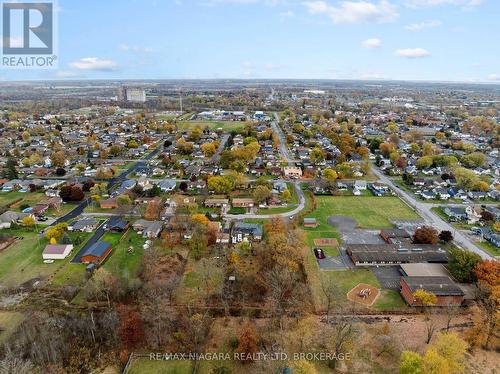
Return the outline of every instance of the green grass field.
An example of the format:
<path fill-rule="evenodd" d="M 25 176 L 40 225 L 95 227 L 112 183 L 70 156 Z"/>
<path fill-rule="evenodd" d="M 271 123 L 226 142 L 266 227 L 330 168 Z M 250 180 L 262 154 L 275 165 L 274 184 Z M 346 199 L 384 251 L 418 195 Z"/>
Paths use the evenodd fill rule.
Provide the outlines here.
<path fill-rule="evenodd" d="M 311 287 L 313 299 L 317 309 L 322 310 L 325 306 L 326 300 L 321 287 L 321 276 L 328 282 L 331 282 L 338 286 L 343 296 L 340 302 L 348 304 L 347 294 L 351 289 L 360 283 L 368 284 L 381 289 L 380 283 L 374 274 L 370 269 L 359 269 L 340 271 L 325 271 L 319 272 L 317 266 L 315 258 L 312 252 L 307 254 L 306 263 L 306 270 L 308 274 L 309 285 Z M 370 308 L 378 310 L 398 310 L 406 308 L 406 305 L 398 292 L 390 290 L 382 289 L 381 293 L 375 302 Z"/>
<path fill-rule="evenodd" d="M 494 256 L 500 256 L 500 248 L 495 246 L 492 244 L 486 241 L 481 241 L 483 242 L 476 242 L 477 245 L 489 253 Z"/>
<path fill-rule="evenodd" d="M 121 239 L 121 234 L 107 233 L 103 236 L 101 240 L 110 242 L 113 247 L 113 251 L 103 265 L 103 268 L 108 270 L 117 277 L 123 280 L 131 280 L 137 278 L 144 252 L 143 246 L 145 239 L 134 231 L 130 229 Z M 133 247 L 133 251 L 130 254 L 128 251 L 129 247 Z"/>
<path fill-rule="evenodd" d="M 216 130 L 221 127 L 225 132 L 238 131 L 244 128 L 246 124 L 252 122 L 242 121 L 181 121 L 177 122 L 177 126 L 180 131 L 190 131 L 195 128 L 198 127 L 202 129 L 208 127 L 212 130 Z"/>
<path fill-rule="evenodd" d="M 48 242 L 44 236 L 40 237 L 36 231 L 21 228 L 0 230 L 2 234 L 21 237 L 24 239 L 18 240 L 12 245 L 0 253 L 0 284 L 7 287 L 16 286 L 34 278 L 48 278 L 58 270 L 67 264 L 73 256 L 81 247 L 90 235 L 87 233 L 67 233 L 68 237 L 73 241 L 77 236 L 81 237 L 79 245 L 75 245 L 72 254 L 63 260 L 57 260 L 51 264 L 43 264 L 42 253 Z"/>
<path fill-rule="evenodd" d="M 329 196 L 316 196 L 317 208 L 313 213 L 307 216 L 317 218 L 320 226 L 311 230 L 320 231 L 328 231 L 330 227 L 327 223 L 328 216 L 338 215 L 342 215 L 351 217 L 357 221 L 360 228 L 373 229 L 393 227 L 391 220 L 403 219 L 412 220 L 421 218 L 403 202 L 398 197 L 350 196 L 341 196 L 337 197 Z"/>
<path fill-rule="evenodd" d="M 23 192 L 14 191 L 12 192 L 0 192 L 0 206 L 8 206 L 13 203 L 17 200 L 22 199 L 22 200 L 15 204 L 15 207 L 12 207 L 12 210 L 19 210 L 15 208 L 17 208 L 21 205 L 26 204 L 31 206 L 34 205 L 46 197 L 43 193 L 36 192 L 36 193 L 27 192 L 23 193 Z"/>

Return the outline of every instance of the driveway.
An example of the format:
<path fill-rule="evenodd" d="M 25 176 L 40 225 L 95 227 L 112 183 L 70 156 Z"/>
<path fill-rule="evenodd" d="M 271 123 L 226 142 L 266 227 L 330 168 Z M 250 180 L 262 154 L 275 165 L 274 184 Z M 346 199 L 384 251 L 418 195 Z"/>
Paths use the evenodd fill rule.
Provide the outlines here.
<path fill-rule="evenodd" d="M 89 247 L 96 243 L 102 237 L 105 232 L 104 228 L 104 224 L 108 221 L 105 221 L 98 227 L 94 233 L 94 234 L 80 250 L 71 261 L 71 263 L 80 263 L 80 260 L 82 256 L 86 251 Z"/>

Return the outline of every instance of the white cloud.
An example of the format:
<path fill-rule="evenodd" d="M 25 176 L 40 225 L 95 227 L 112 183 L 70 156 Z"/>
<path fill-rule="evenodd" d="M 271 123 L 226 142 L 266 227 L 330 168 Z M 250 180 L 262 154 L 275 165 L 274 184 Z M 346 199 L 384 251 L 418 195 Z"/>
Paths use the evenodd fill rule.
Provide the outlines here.
<path fill-rule="evenodd" d="M 421 48 L 407 48 L 403 49 L 399 49 L 394 52 L 398 56 L 408 58 L 420 58 L 427 57 L 431 55 L 430 52 L 425 49 Z"/>
<path fill-rule="evenodd" d="M 488 76 L 488 80 L 493 81 L 500 81 L 500 74 L 491 74 Z"/>
<path fill-rule="evenodd" d="M 279 13 L 280 18 L 287 18 L 294 17 L 295 15 L 293 11 L 289 10 L 288 11 Z"/>
<path fill-rule="evenodd" d="M 202 3 L 202 4 L 210 6 L 222 5 L 226 4 L 227 5 L 244 5 L 257 4 L 261 3 L 268 6 L 274 6 L 286 4 L 288 0 L 207 0 Z"/>
<path fill-rule="evenodd" d="M 106 71 L 116 70 L 118 66 L 113 60 L 107 59 L 102 59 L 95 57 L 87 57 L 70 63 L 70 66 L 80 70 Z"/>
<path fill-rule="evenodd" d="M 373 72 L 369 72 L 367 73 L 361 73 L 358 78 L 358 79 L 365 80 L 384 80 L 389 78 L 385 75 L 380 73 Z"/>
<path fill-rule="evenodd" d="M 405 29 L 412 32 L 418 32 L 422 31 L 426 29 L 433 28 L 440 26 L 442 24 L 441 21 L 435 20 L 428 20 L 430 21 L 425 21 L 423 22 L 410 24 L 405 26 Z"/>
<path fill-rule="evenodd" d="M 362 46 L 365 48 L 370 49 L 375 49 L 380 47 L 381 45 L 381 40 L 377 38 L 369 38 L 362 42 Z"/>
<path fill-rule="evenodd" d="M 53 73 L 52 76 L 56 78 L 75 78 L 80 76 L 78 73 L 71 71 L 58 70 Z"/>
<path fill-rule="evenodd" d="M 152 48 L 150 47 L 143 47 L 125 44 L 121 44 L 119 47 L 120 50 L 128 52 L 128 51 L 138 53 L 152 53 L 156 51 Z"/>
<path fill-rule="evenodd" d="M 264 69 L 267 71 L 274 71 L 279 70 L 284 68 L 284 65 L 272 63 L 268 63 L 264 65 Z"/>
<path fill-rule="evenodd" d="M 406 5 L 413 8 L 430 7 L 446 5 L 450 5 L 459 6 L 465 9 L 469 9 L 481 5 L 483 2 L 483 0 L 406 0 Z"/>
<path fill-rule="evenodd" d="M 311 14 L 322 14 L 331 18 L 334 23 L 356 23 L 371 22 L 380 23 L 393 21 L 399 16 L 394 6 L 388 0 L 382 0 L 376 3 L 368 1 L 341 1 L 338 6 L 331 5 L 321 0 L 316 1 L 308 1 L 303 3 Z"/>

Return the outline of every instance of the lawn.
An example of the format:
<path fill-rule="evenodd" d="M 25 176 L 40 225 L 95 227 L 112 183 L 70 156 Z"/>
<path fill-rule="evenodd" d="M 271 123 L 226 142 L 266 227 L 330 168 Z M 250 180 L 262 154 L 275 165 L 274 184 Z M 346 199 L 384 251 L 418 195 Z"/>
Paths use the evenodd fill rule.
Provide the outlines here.
<path fill-rule="evenodd" d="M 212 130 L 216 130 L 221 127 L 225 132 L 238 131 L 244 128 L 246 124 L 250 123 L 252 122 L 240 121 L 181 121 L 177 122 L 177 126 L 180 131 L 190 131 L 195 128 L 198 127 L 202 129 L 208 127 Z"/>
<path fill-rule="evenodd" d="M 41 200 L 46 197 L 43 193 L 39 193 L 23 192 L 13 191 L 15 192 L 0 192 L 0 206 L 10 206 L 14 202 L 20 199 L 23 199 L 14 205 L 16 206 L 11 208 L 14 209 L 22 204 L 26 204 L 32 206 L 39 202 Z"/>
<path fill-rule="evenodd" d="M 495 246 L 489 242 L 485 241 L 481 241 L 483 242 L 476 242 L 477 245 L 486 251 L 490 254 L 494 256 L 500 256 L 500 248 Z"/>
<path fill-rule="evenodd" d="M 181 361 L 151 360 L 148 358 L 138 358 L 140 359 L 135 359 L 130 367 L 129 374 L 148 374 L 152 373 L 159 374 L 191 374 L 193 371 L 193 362 L 185 360 Z"/>
<path fill-rule="evenodd" d="M 0 285 L 11 287 L 19 285 L 34 278 L 48 278 L 58 270 L 68 263 L 72 255 L 63 260 L 57 260 L 51 264 L 44 264 L 42 257 L 43 250 L 47 244 L 47 239 L 43 236 L 39 236 L 36 231 L 20 228 L 0 230 L 0 233 L 8 235 L 22 237 L 23 239 L 17 241 L 12 245 L 0 253 Z M 86 233 L 72 233 L 68 232 L 67 235 L 73 241 L 80 235 L 80 244 L 75 246 L 72 253 L 76 253 L 90 235 Z"/>
<path fill-rule="evenodd" d="M 332 282 L 337 285 L 342 295 L 341 303 L 348 303 L 347 294 L 352 288 L 360 283 L 368 284 L 380 289 L 381 285 L 373 272 L 369 269 L 359 269 L 340 271 L 319 271 L 314 255 L 311 250 L 306 255 L 306 261 L 305 266 L 308 279 L 308 283 L 311 289 L 313 301 L 317 311 L 325 310 L 326 300 L 321 287 L 321 276 L 328 282 Z M 370 309 L 383 310 L 405 309 L 406 305 L 398 292 L 384 289 L 382 289 L 380 295 Z"/>
<path fill-rule="evenodd" d="M 340 215 L 351 217 L 357 221 L 360 228 L 372 229 L 387 228 L 393 227 L 392 220 L 416 220 L 420 218 L 419 216 L 397 197 L 351 196 L 316 196 L 317 208 L 314 212 L 308 215 L 308 217 L 313 217 L 318 219 L 319 225 L 314 231 L 329 231 L 330 225 L 326 224 L 329 216 Z"/>
<path fill-rule="evenodd" d="M 103 265 L 103 268 L 108 270 L 117 277 L 118 277 L 124 280 L 132 280 L 138 277 L 144 251 L 143 247 L 145 240 L 143 237 L 132 230 L 128 230 L 121 239 L 121 234 L 108 233 L 104 234 L 101 240 L 110 242 L 113 247 L 113 251 Z M 134 249 L 131 253 L 127 252 L 130 246 Z"/>
<path fill-rule="evenodd" d="M 3 344 L 16 329 L 23 320 L 23 316 L 21 313 L 15 312 L 4 311 L 0 311 L 0 344 Z"/>
<path fill-rule="evenodd" d="M 340 244 L 341 240 L 338 232 L 334 230 L 328 231 L 309 231 L 306 228 L 306 243 L 309 248 L 321 248 L 324 252 L 326 256 L 339 256 L 340 254 L 338 246 L 316 246 L 314 243 L 314 239 L 325 238 L 336 238 Z"/>

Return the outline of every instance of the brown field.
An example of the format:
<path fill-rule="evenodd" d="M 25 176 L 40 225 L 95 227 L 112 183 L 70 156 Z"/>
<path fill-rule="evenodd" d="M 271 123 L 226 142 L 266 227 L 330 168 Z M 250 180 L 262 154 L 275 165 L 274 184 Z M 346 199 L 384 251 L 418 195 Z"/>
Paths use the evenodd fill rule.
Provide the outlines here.
<path fill-rule="evenodd" d="M 335 238 L 317 238 L 312 241 L 314 241 L 314 245 L 317 246 L 321 247 L 322 246 L 338 246 L 338 240 Z"/>
<path fill-rule="evenodd" d="M 357 302 L 364 305 L 370 306 L 373 304 L 380 293 L 379 289 L 367 284 L 361 283 L 350 290 L 347 294 L 347 298 L 351 301 Z M 369 295 L 364 298 L 359 295 L 360 291 L 365 289 L 369 289 L 370 291 Z"/>

